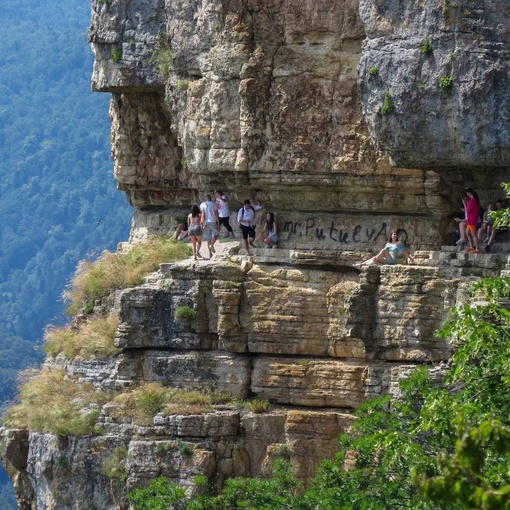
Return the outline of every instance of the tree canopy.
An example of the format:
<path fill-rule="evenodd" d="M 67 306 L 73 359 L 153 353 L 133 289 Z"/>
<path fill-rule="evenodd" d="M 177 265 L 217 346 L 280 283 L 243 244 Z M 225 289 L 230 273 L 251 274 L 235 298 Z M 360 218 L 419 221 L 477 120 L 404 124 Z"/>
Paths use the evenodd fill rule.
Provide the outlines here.
<path fill-rule="evenodd" d="M 105 249 L 114 250 L 118 242 L 128 239 L 131 211 L 123 193 L 117 191 L 113 177 L 109 138 L 108 95 L 90 92 L 93 57 L 87 41 L 87 31 L 90 21 L 90 3 L 82 0 L 45 0 L 2 0 L 0 12 L 0 175 L 0 339 L 0 375 L 2 400 L 10 396 L 16 371 L 43 358 L 34 347 L 48 323 L 64 323 L 64 304 L 60 297 L 79 261 L 100 253 Z M 0 509 L 16 508 L 10 486 L 0 487 Z M 0 482 L 7 479 L 0 468 Z"/>

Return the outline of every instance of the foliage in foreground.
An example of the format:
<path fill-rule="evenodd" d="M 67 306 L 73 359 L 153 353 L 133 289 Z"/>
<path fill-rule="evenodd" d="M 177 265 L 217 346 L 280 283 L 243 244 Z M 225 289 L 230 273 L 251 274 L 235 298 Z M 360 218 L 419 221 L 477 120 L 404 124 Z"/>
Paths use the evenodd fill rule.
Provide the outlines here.
<path fill-rule="evenodd" d="M 161 237 L 156 237 L 135 246 L 128 251 L 117 253 L 105 252 L 93 263 L 86 261 L 81 262 L 74 278 L 64 296 L 71 303 L 68 309 L 69 315 L 74 315 L 84 308 L 93 306 L 96 301 L 108 295 L 111 291 L 136 286 L 142 283 L 144 277 L 158 269 L 159 264 L 179 261 L 190 255 L 190 247 L 184 243 Z"/>
<path fill-rule="evenodd" d="M 358 418 L 351 432 L 340 437 L 340 451 L 334 458 L 323 462 L 310 486 L 301 492 L 288 464 L 280 460 L 274 467 L 274 477 L 268 480 L 254 479 L 235 479 L 227 482 L 223 491 L 217 495 L 201 495 L 189 498 L 176 486 L 160 480 L 153 486 L 133 492 L 130 497 L 137 510 L 158 510 L 162 508 L 193 510 L 226 510 L 232 508 L 260 509 L 337 510 L 440 509 L 444 510 L 469 509 L 499 510 L 510 508 L 510 398 L 510 313 L 504 305 L 510 301 L 510 278 L 489 278 L 475 285 L 472 303 L 452 310 L 451 319 L 438 336 L 452 340 L 458 347 L 445 378 L 439 378 L 425 367 L 419 369 L 401 383 L 402 398 L 391 400 L 388 396 L 372 399 L 357 410 Z M 168 498 L 165 507 L 157 506 L 161 496 L 155 496 L 155 486 Z"/>
<path fill-rule="evenodd" d="M 503 208 L 502 210 L 496 211 L 491 212 L 491 216 L 494 220 L 494 228 L 506 229 L 510 228 L 510 208 Z M 506 182 L 501 184 L 502 187 L 505 191 L 506 197 L 510 199 L 510 182 Z"/>
<path fill-rule="evenodd" d="M 128 499 L 134 506 L 135 510 L 183 510 L 248 509 L 281 510 L 298 508 L 301 485 L 295 478 L 288 462 L 278 458 L 273 465 L 273 477 L 269 479 L 241 478 L 227 480 L 223 492 L 216 496 L 197 496 L 190 500 L 185 489 L 163 478 L 154 479 L 146 489 L 135 489 L 128 494 Z"/>

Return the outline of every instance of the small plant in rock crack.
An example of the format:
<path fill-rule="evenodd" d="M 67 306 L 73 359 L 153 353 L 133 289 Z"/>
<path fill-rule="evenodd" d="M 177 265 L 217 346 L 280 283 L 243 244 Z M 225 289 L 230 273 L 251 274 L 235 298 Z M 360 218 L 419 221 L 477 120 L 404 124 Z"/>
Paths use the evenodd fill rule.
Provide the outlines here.
<path fill-rule="evenodd" d="M 447 93 L 451 91 L 453 84 L 453 79 L 451 76 L 447 75 L 440 78 L 438 82 L 438 85 L 443 92 Z"/>
<path fill-rule="evenodd" d="M 427 40 L 422 44 L 421 49 L 421 53 L 426 56 L 432 54 L 432 46 L 429 40 Z"/>
<path fill-rule="evenodd" d="M 175 311 L 175 317 L 179 319 L 193 319 L 196 317 L 197 313 L 193 308 L 187 305 L 184 305 L 177 307 Z"/>
<path fill-rule="evenodd" d="M 103 473 L 109 478 L 117 481 L 122 484 L 126 481 L 127 477 L 126 468 L 126 460 L 128 455 L 128 451 L 127 447 L 123 446 L 119 446 L 113 450 L 113 452 L 111 456 L 104 460 L 102 467 Z"/>
<path fill-rule="evenodd" d="M 120 48 L 116 48 L 113 52 L 112 55 L 112 59 L 114 63 L 119 63 L 122 59 L 122 51 Z"/>
<path fill-rule="evenodd" d="M 268 412 L 271 408 L 271 404 L 268 400 L 259 398 L 255 398 L 250 401 L 246 403 L 246 405 L 251 412 L 256 413 L 263 413 Z"/>
<path fill-rule="evenodd" d="M 390 114 L 394 112 L 394 104 L 393 99 L 389 93 L 390 92 L 385 92 L 384 95 L 384 101 L 382 106 L 381 107 L 381 113 L 382 115 L 386 115 Z"/>
<path fill-rule="evenodd" d="M 194 452 L 193 446 L 189 444 L 179 440 L 177 442 L 177 447 L 180 453 L 183 457 L 191 457 L 193 454 L 193 450 Z"/>
<path fill-rule="evenodd" d="M 208 280 L 201 280 L 199 284 L 200 289 L 203 291 L 205 295 L 210 296 L 213 294 L 213 285 L 212 281 Z"/>
<path fill-rule="evenodd" d="M 369 69 L 369 73 L 370 77 L 374 78 L 378 76 L 379 74 L 379 69 L 376 67 L 372 67 Z"/>

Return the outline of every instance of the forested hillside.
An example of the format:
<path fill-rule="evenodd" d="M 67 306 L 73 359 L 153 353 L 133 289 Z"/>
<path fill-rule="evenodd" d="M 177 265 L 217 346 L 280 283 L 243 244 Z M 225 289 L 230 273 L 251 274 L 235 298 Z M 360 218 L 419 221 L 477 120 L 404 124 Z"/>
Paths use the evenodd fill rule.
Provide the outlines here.
<path fill-rule="evenodd" d="M 118 242 L 128 239 L 131 211 L 123 193 L 115 189 L 110 155 L 108 105 L 109 95 L 90 92 L 90 85 L 93 57 L 87 41 L 87 29 L 90 22 L 90 3 L 84 0 L 48 1 L 26 0 L 3 0 L 0 15 L 0 341 L 0 398 L 4 399 L 11 394 L 14 375 L 17 370 L 43 359 L 39 346 L 46 324 L 65 322 L 64 305 L 60 297 L 79 260 L 96 255 L 105 249 L 114 250 Z M 8 508 L 0 492 L 0 508 Z"/>
<path fill-rule="evenodd" d="M 64 284 L 80 259 L 88 253 L 114 248 L 117 242 L 127 238 L 130 214 L 124 195 L 115 190 L 109 142 L 108 95 L 90 92 L 90 79 L 93 57 L 85 38 L 90 16 L 88 2 L 73 0 L 62 2 L 10 1 L 2 2 L 2 17 L 6 16 L 8 23 L 0 24 L 0 176 L 0 216 L 2 220 L 0 239 L 0 328 L 34 341 L 39 338 L 46 323 L 62 311 L 62 303 L 58 300 Z"/>

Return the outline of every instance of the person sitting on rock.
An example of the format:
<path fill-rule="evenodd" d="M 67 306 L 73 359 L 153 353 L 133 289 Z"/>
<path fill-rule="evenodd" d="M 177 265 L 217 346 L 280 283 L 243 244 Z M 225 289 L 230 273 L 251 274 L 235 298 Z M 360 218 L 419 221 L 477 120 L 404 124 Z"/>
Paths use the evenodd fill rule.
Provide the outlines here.
<path fill-rule="evenodd" d="M 478 237 L 479 243 L 486 243 L 485 251 L 488 252 L 490 251 L 490 246 L 494 243 L 495 231 L 493 227 L 494 220 L 490 214 L 494 209 L 494 205 L 492 201 L 487 202 L 487 208 L 483 215 L 482 225 L 478 231 Z"/>
<path fill-rule="evenodd" d="M 183 240 L 187 238 L 188 236 L 188 228 L 187 217 L 185 222 L 179 224 L 173 236 L 175 240 Z"/>
<path fill-rule="evenodd" d="M 279 239 L 277 226 L 273 212 L 268 212 L 266 215 L 266 221 L 263 230 L 259 236 L 259 239 L 263 241 L 267 246 L 269 248 L 277 248 Z"/>
<path fill-rule="evenodd" d="M 403 243 L 399 241 L 398 232 L 394 230 L 391 234 L 389 239 L 385 246 L 377 255 L 362 263 L 354 264 L 358 267 L 366 265 L 393 265 L 398 263 L 398 257 L 403 255 L 407 259 L 414 260 L 409 251 Z"/>
<path fill-rule="evenodd" d="M 500 231 L 506 230 L 506 227 L 502 227 L 496 228 L 492 225 L 492 232 L 490 236 L 488 236 L 487 243 L 485 248 L 485 252 L 490 252 L 491 248 L 491 246 L 495 244 L 496 240 L 497 232 L 502 232 Z M 500 199 L 496 200 L 494 211 L 499 211 L 504 208 L 503 207 L 503 201 Z M 491 218 L 493 222 L 495 220 Z"/>

